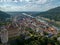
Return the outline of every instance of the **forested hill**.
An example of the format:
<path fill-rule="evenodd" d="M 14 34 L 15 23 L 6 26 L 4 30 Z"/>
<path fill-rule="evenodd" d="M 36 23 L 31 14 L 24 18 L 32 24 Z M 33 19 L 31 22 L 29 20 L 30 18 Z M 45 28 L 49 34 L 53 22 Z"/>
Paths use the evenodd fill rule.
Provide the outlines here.
<path fill-rule="evenodd" d="M 56 7 L 56 8 L 51 9 L 45 12 L 42 12 L 36 15 L 41 16 L 47 18 L 53 19 L 57 21 L 60 21 L 60 7 Z"/>
<path fill-rule="evenodd" d="M 6 18 L 10 18 L 10 15 L 2 11 L 0 11 L 0 20 L 5 20 Z"/>

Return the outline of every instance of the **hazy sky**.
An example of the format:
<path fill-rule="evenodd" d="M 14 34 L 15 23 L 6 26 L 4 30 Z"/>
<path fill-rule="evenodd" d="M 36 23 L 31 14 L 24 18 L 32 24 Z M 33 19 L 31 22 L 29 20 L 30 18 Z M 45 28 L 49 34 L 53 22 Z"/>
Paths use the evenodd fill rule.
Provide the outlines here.
<path fill-rule="evenodd" d="M 48 10 L 50 9 L 53 8 L 60 6 L 60 0 L 23 0 L 21 1 L 19 0 L 15 2 L 0 2 L 0 10 L 5 11 L 41 11 L 39 12 Z M 21 2 L 18 2 L 19 1 Z"/>

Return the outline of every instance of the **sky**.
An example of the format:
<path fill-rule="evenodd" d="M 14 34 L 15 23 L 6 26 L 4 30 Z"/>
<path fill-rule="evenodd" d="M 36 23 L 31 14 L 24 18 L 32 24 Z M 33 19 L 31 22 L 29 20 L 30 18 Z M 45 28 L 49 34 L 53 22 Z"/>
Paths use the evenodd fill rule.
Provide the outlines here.
<path fill-rule="evenodd" d="M 0 1 L 0 10 L 5 11 L 12 11 L 10 12 L 15 11 L 40 11 L 38 12 L 46 11 L 53 8 L 60 6 L 60 0 L 15 0 L 15 2 L 10 0 L 5 1 L 3 0 L 2 1 L 1 3 Z M 9 2 L 10 1 L 12 2 Z"/>

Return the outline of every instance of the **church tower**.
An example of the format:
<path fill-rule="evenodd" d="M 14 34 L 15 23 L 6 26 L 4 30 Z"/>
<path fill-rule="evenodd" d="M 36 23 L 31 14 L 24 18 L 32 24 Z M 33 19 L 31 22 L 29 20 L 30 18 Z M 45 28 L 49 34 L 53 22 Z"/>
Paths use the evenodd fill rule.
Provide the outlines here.
<path fill-rule="evenodd" d="M 2 44 L 7 45 L 8 39 L 8 33 L 7 28 L 6 30 L 4 26 L 2 27 L 1 28 L 1 40 Z"/>

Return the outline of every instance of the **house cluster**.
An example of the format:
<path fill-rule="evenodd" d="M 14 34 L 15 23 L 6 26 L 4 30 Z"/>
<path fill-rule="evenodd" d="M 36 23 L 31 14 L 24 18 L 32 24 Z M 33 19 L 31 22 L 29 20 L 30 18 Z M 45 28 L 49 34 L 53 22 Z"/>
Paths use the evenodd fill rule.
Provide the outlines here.
<path fill-rule="evenodd" d="M 12 22 L 6 25 L 6 26 L 3 26 L 3 28 L 2 29 L 0 29 L 0 37 L 4 37 L 2 38 L 4 42 L 4 40 L 7 41 L 9 37 L 21 36 L 20 35 L 26 36 L 26 38 L 30 38 L 29 36 L 27 37 L 27 35 L 29 35 L 30 34 L 29 31 L 25 29 L 27 27 L 27 28 L 31 28 L 33 31 L 37 33 L 40 33 L 41 35 L 43 35 L 43 32 L 46 32 L 50 34 L 57 34 L 57 29 L 48 25 L 48 24 L 45 24 L 44 22 L 41 22 L 37 20 L 36 18 L 30 18 L 30 17 L 23 18 L 19 20 L 16 20 L 16 18 L 15 19 L 12 19 Z M 6 35 L 6 36 L 5 36 Z M 6 39 L 6 40 L 5 39 Z"/>
<path fill-rule="evenodd" d="M 57 29 L 52 26 L 50 26 L 47 24 L 43 22 L 41 22 L 37 20 L 34 18 L 23 18 L 22 20 L 18 21 L 20 24 L 20 25 L 24 25 L 23 26 L 31 28 L 32 30 L 40 33 L 41 32 L 46 32 L 52 34 L 57 34 Z"/>

